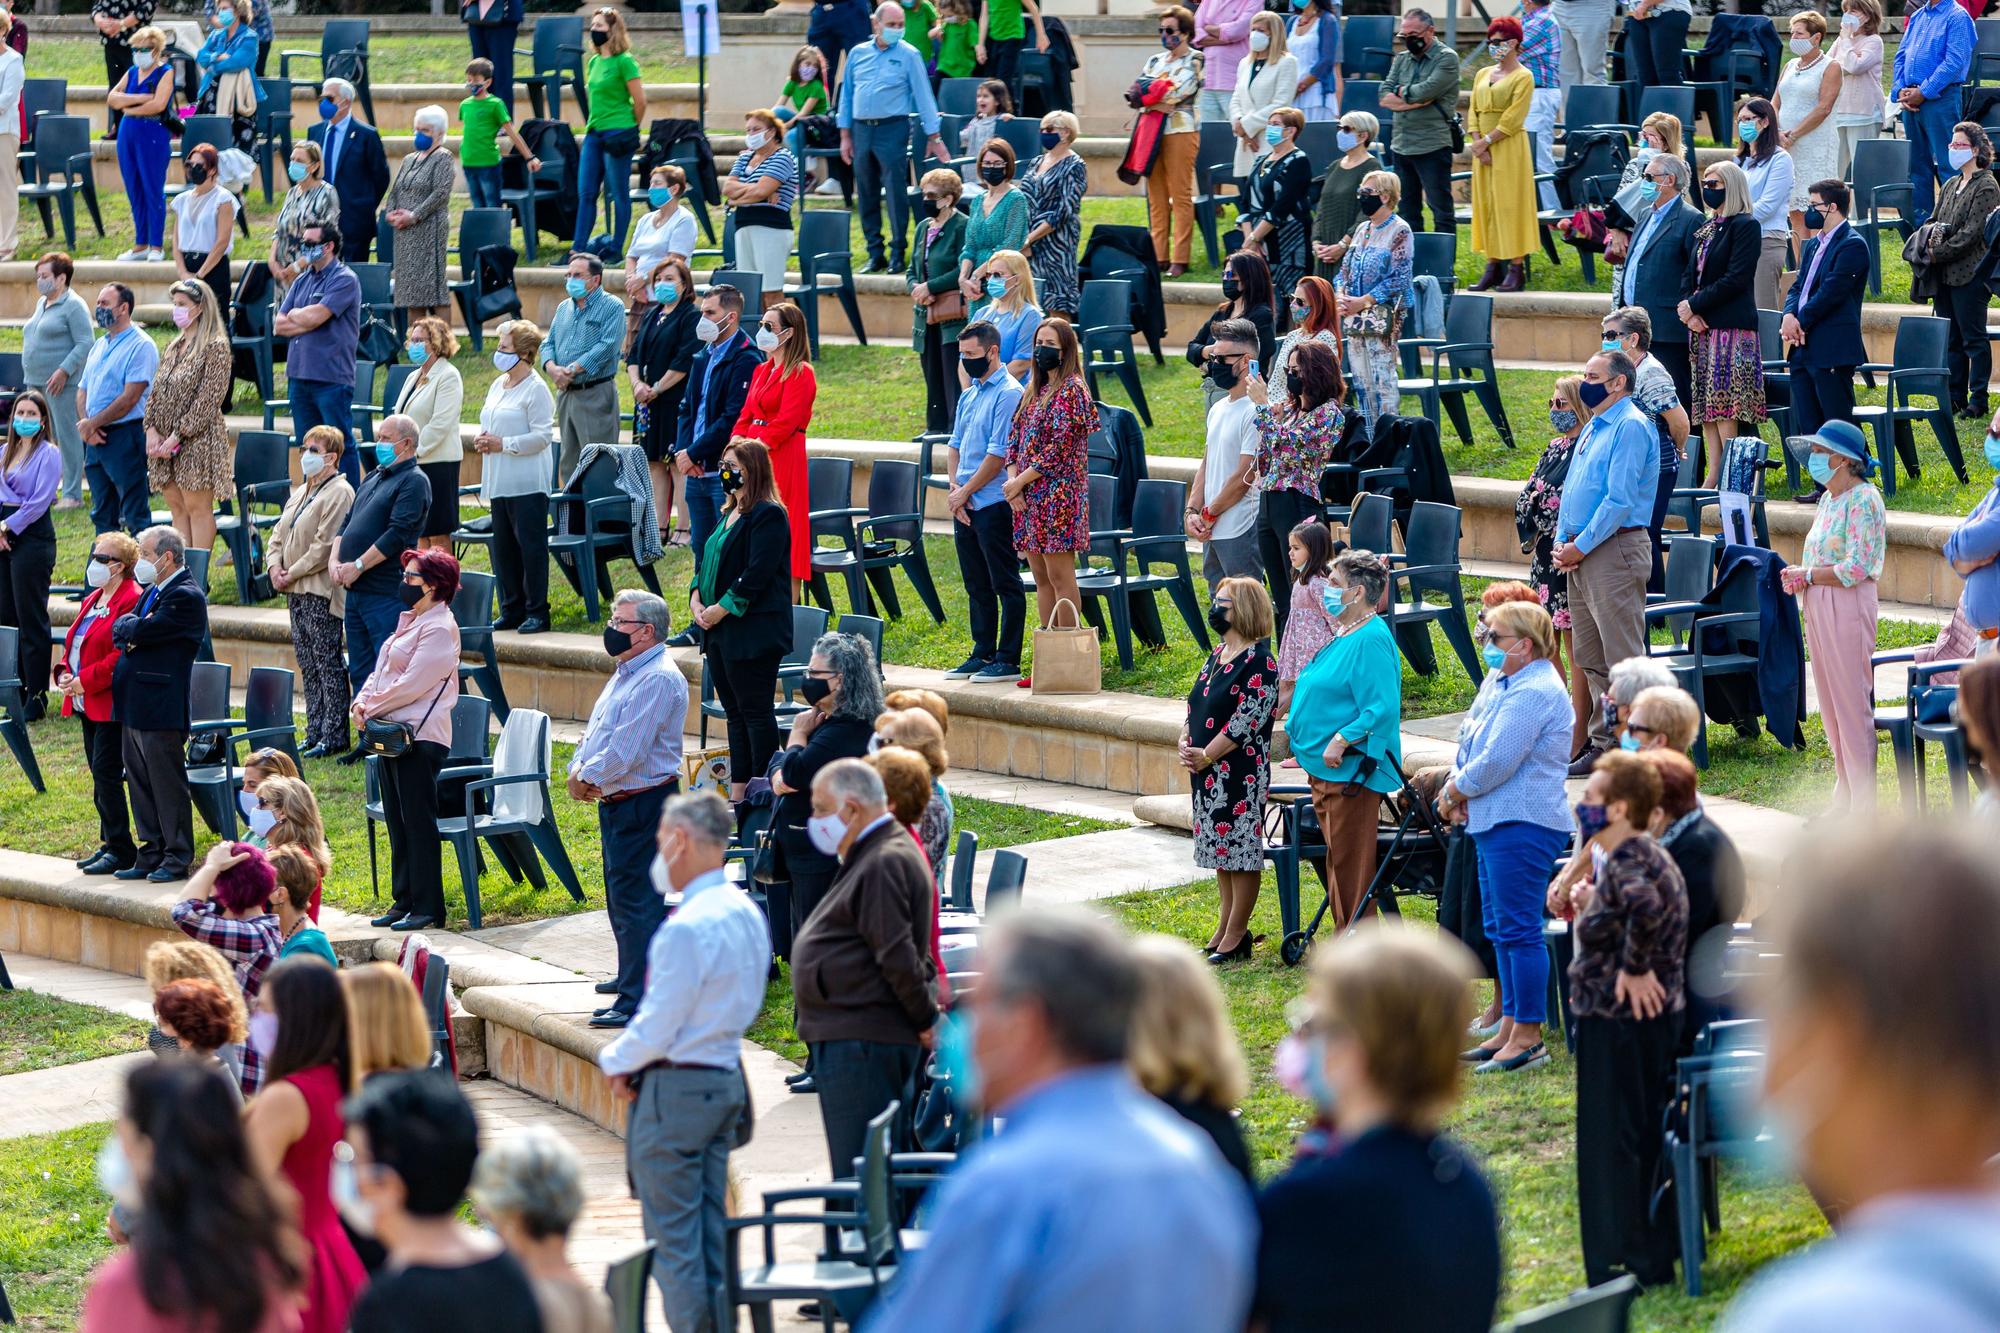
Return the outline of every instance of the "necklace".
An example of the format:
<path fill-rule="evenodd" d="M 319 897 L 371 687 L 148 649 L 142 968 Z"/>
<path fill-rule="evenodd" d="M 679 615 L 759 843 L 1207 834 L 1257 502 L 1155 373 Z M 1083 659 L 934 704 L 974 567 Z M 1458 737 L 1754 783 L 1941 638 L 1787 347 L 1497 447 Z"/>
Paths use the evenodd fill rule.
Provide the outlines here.
<path fill-rule="evenodd" d="M 1374 608 L 1369 608 L 1361 617 L 1351 622 L 1337 618 L 1334 627 L 1334 635 L 1336 639 L 1345 637 L 1361 627 L 1376 615 Z"/>
<path fill-rule="evenodd" d="M 308 924 L 310 918 L 302 914 L 296 919 L 291 927 L 285 931 L 282 937 L 282 942 L 288 942 Z"/>

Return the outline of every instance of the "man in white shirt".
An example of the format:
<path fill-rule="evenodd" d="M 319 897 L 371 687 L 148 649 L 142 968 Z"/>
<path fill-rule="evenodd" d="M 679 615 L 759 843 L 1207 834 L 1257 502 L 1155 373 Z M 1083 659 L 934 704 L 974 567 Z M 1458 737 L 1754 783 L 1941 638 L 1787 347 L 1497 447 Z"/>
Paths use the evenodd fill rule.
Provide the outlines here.
<path fill-rule="evenodd" d="M 723 1244 L 729 1150 L 741 1140 L 750 1109 L 739 1057 L 743 1035 L 761 1009 L 771 955 L 765 919 L 750 899 L 724 878 L 722 869 L 734 822 L 729 805 L 718 795 L 706 792 L 674 797 L 661 814 L 650 878 L 662 897 L 681 892 L 681 907 L 652 938 L 645 992 L 634 1020 L 598 1057 L 615 1093 L 632 1103 L 627 1126 L 627 1167 L 648 1238 L 657 1245 L 653 1268 L 668 1326 L 676 1333 L 715 1333 L 733 1326 L 727 1312 Z"/>
<path fill-rule="evenodd" d="M 1228 393 L 1208 410 L 1204 464 L 1193 480 L 1184 519 L 1187 533 L 1204 544 L 1203 576 L 1212 589 L 1224 577 L 1262 578 L 1262 566 L 1256 539 L 1257 506 L 1249 484 L 1261 441 L 1253 418 L 1257 407 L 1246 395 L 1259 343 L 1255 325 L 1242 318 L 1218 323 L 1206 355 L 1206 373 L 1215 385 Z"/>

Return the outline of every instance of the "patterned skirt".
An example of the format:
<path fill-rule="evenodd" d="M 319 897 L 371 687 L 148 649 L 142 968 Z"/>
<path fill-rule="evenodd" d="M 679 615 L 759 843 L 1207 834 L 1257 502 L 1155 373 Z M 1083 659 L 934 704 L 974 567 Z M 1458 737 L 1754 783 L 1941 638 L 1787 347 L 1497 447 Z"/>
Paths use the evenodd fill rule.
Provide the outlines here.
<path fill-rule="evenodd" d="M 1693 425 L 1699 426 L 1710 422 L 1727 421 L 1758 423 L 1767 418 L 1759 335 L 1755 330 L 1711 329 L 1690 334 L 1690 348 L 1693 376 Z"/>

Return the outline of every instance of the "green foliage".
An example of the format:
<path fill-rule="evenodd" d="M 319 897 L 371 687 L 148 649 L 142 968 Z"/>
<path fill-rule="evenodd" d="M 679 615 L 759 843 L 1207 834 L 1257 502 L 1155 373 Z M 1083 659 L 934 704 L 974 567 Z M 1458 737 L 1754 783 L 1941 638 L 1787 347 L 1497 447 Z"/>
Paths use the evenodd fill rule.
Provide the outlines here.
<path fill-rule="evenodd" d="M 58 1066 L 144 1049 L 147 1025 L 114 1012 L 89 1005 L 70 1002 L 31 990 L 0 991 L 0 1076 Z"/>

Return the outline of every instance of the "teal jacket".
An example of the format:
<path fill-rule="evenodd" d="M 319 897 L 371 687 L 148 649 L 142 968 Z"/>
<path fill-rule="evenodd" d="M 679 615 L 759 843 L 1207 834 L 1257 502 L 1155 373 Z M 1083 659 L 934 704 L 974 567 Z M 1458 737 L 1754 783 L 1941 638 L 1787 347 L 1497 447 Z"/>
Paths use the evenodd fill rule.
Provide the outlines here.
<path fill-rule="evenodd" d="M 1373 617 L 1357 629 L 1329 644 L 1304 670 L 1295 684 L 1286 728 L 1292 753 L 1311 778 L 1341 784 L 1357 778 L 1361 754 L 1393 757 L 1400 766 L 1401 660 L 1391 631 L 1381 617 Z M 1380 764 L 1363 785 L 1385 795 L 1400 788 L 1395 774 L 1387 764 Z M 1346 739 L 1349 747 L 1338 767 L 1327 766 L 1322 755 L 1337 733 Z"/>
<path fill-rule="evenodd" d="M 933 293 L 951 293 L 956 291 L 967 223 L 965 215 L 954 211 L 943 226 L 935 243 L 926 248 L 925 241 L 929 226 L 928 219 L 916 218 L 917 233 L 906 275 L 910 288 L 926 282 Z M 913 306 L 913 349 L 921 353 L 924 345 L 928 320 L 925 306 Z M 940 326 L 940 336 L 946 348 L 952 351 L 966 321 L 959 319 Z"/>

